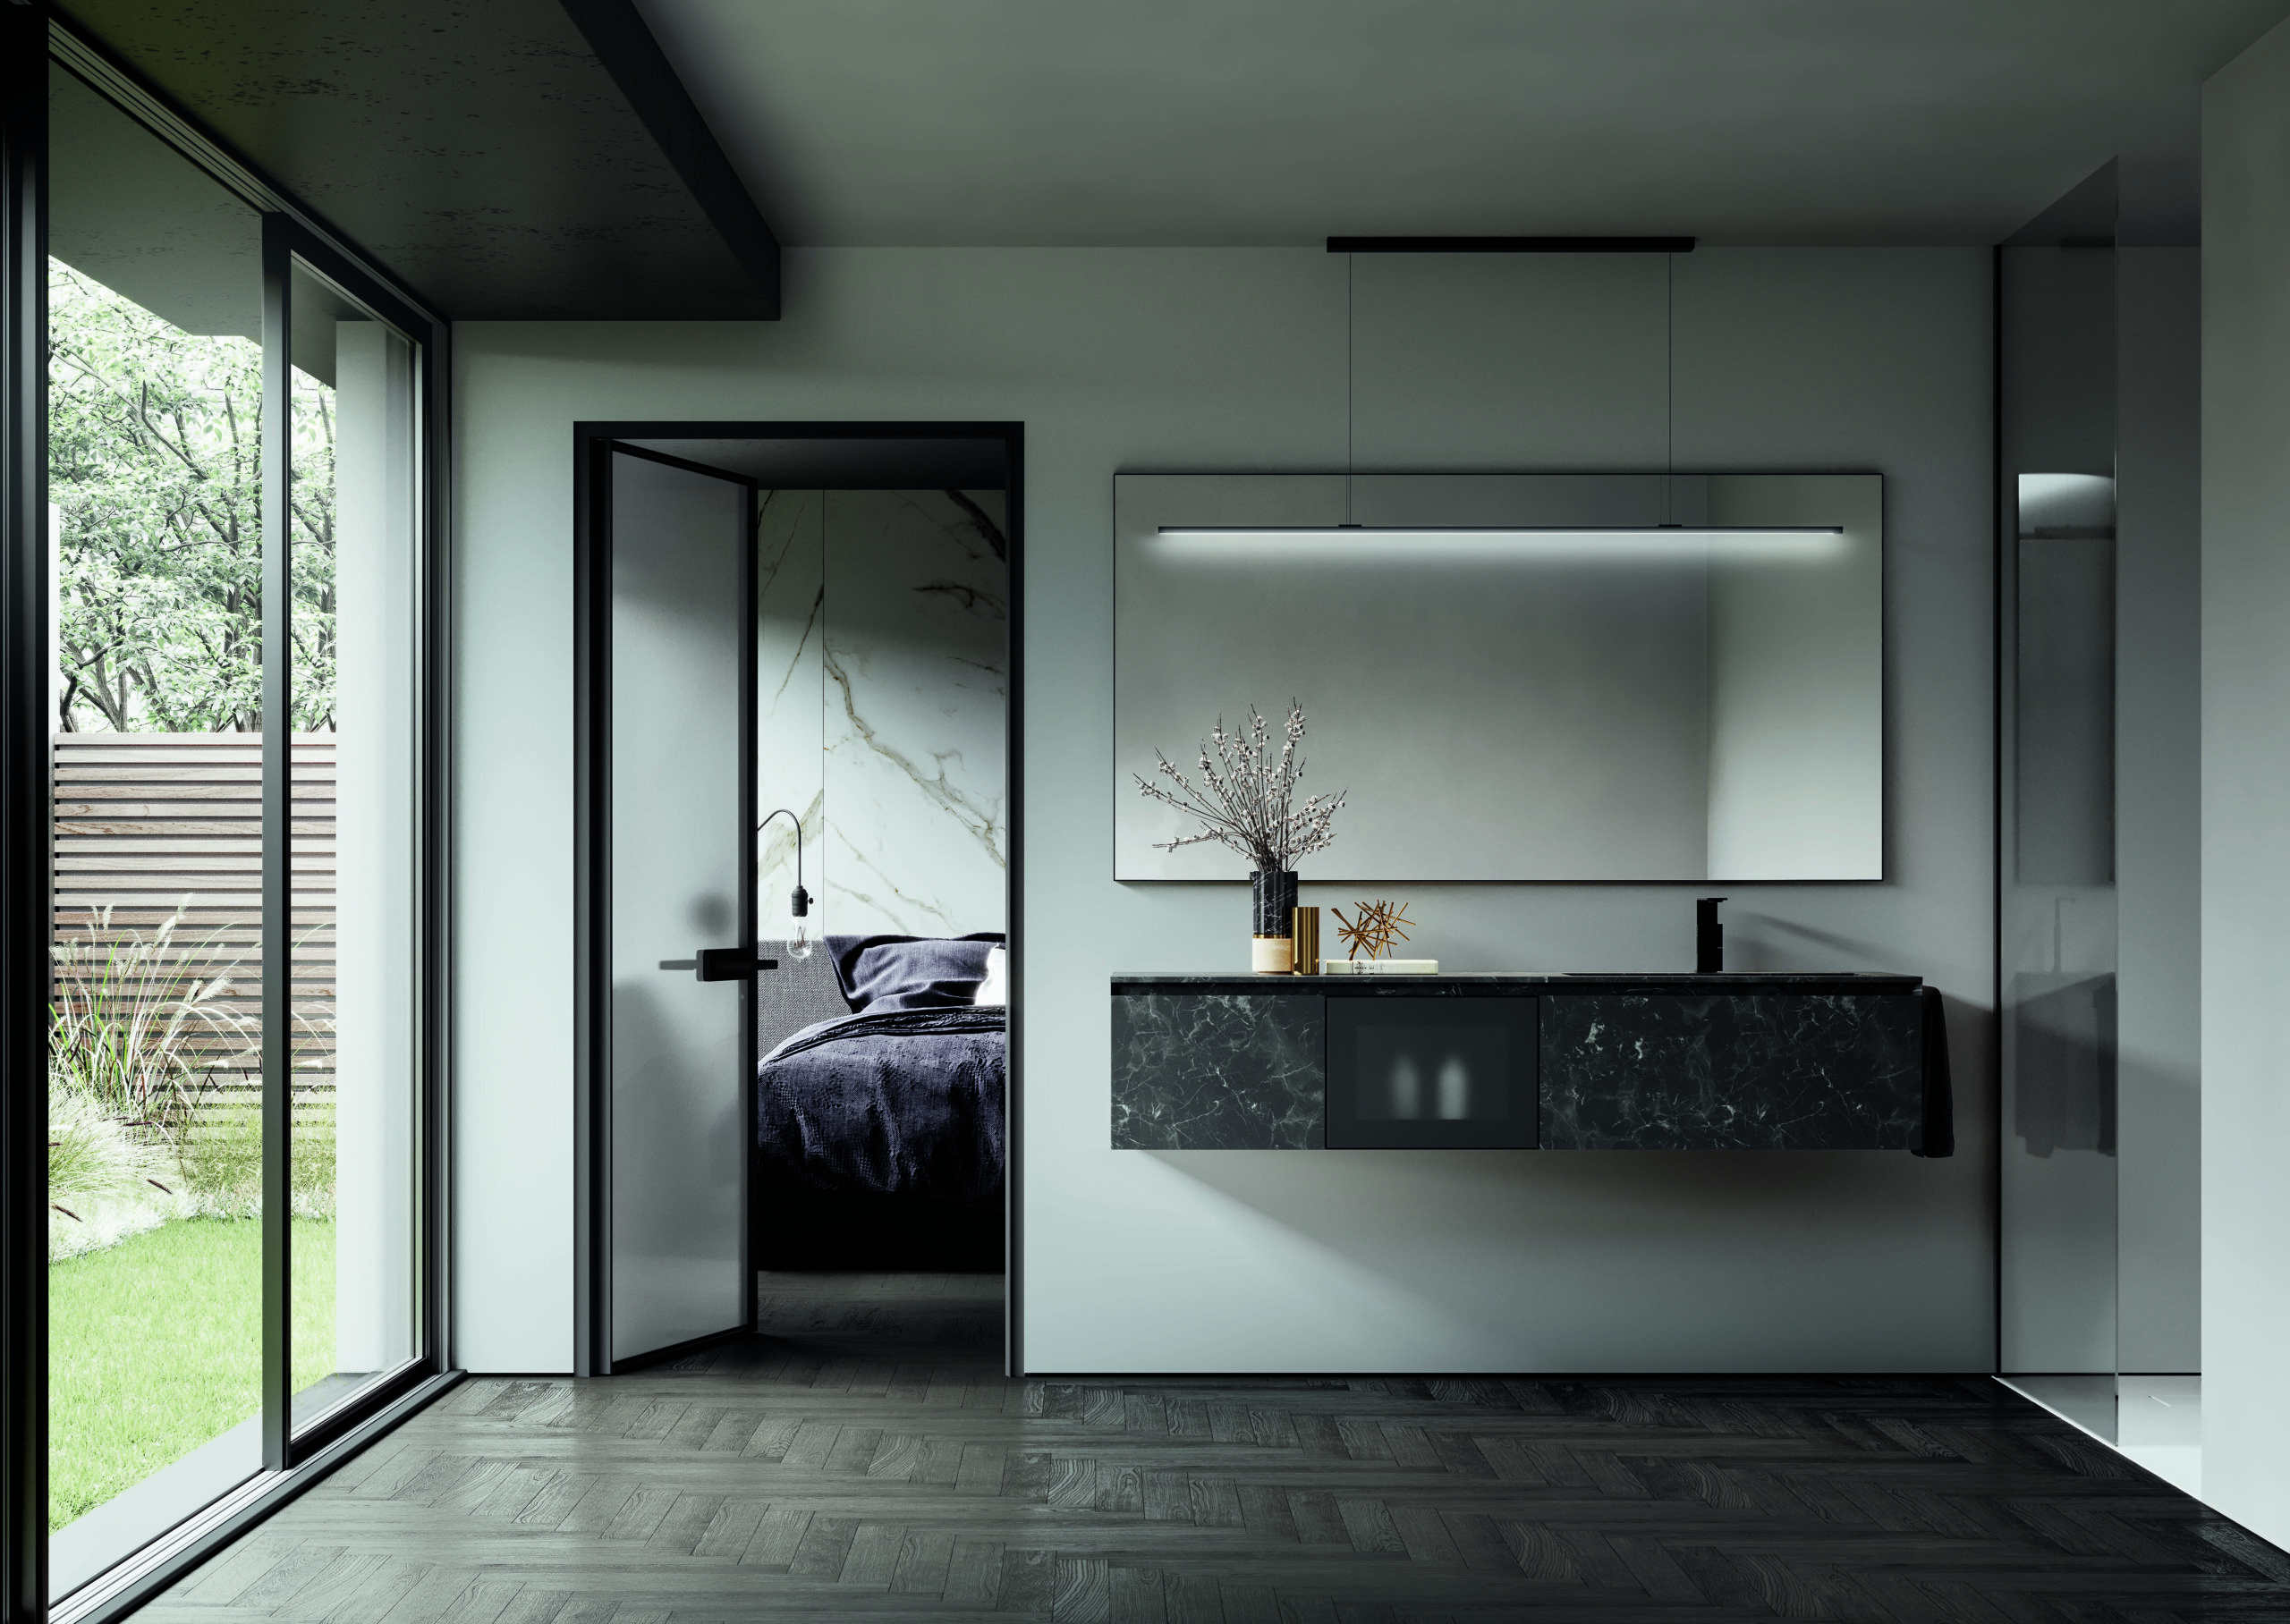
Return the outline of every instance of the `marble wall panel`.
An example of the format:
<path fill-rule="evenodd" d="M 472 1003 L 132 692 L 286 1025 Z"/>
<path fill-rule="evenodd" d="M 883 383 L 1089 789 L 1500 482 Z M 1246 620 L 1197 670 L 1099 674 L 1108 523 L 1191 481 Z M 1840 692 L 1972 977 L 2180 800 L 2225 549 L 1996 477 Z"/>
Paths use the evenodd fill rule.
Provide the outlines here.
<path fill-rule="evenodd" d="M 766 492 L 759 525 L 759 773 L 761 811 L 784 804 L 802 810 L 811 933 L 950 935 L 1004 929 L 1007 841 L 1005 794 L 1008 581 L 1003 492 L 920 491 Z M 793 884 L 793 842 L 784 818 L 766 832 L 759 854 L 763 937 L 785 935 L 786 895 Z"/>
<path fill-rule="evenodd" d="M 822 893 L 820 862 L 826 852 L 826 681 L 822 646 L 825 610 L 824 492 L 775 489 L 759 493 L 758 518 L 757 801 L 759 819 L 782 807 L 802 817 L 805 884 L 816 900 Z M 789 915 L 790 897 L 796 883 L 797 840 L 786 818 L 769 822 L 759 834 L 757 855 L 759 935 L 766 941 L 785 941 L 797 924 Z M 815 941 L 824 917 L 816 904 L 805 924 Z"/>
<path fill-rule="evenodd" d="M 1591 994 L 1546 996 L 1541 1003 L 1541 1143 L 1545 1149 L 1745 1149 L 1905 1148 L 1921 1143 L 1922 1108 L 1921 1004 L 1913 995 Z"/>
<path fill-rule="evenodd" d="M 1324 1148 L 1325 1001 L 1317 995 L 1255 995 L 1179 993 L 1119 994 L 1113 999 L 1112 1144 L 1115 1148 L 1204 1149 Z"/>

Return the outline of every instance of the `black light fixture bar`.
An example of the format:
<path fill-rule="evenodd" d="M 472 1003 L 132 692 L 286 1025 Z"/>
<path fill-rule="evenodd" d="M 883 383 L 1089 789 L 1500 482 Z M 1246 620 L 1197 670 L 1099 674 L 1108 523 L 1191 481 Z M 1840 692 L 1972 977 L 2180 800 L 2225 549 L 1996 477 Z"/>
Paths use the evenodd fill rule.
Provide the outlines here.
<path fill-rule="evenodd" d="M 1334 253 L 1682 253 L 1693 251 L 1697 239 L 1688 236 L 1333 236 L 1327 239 L 1327 251 Z"/>

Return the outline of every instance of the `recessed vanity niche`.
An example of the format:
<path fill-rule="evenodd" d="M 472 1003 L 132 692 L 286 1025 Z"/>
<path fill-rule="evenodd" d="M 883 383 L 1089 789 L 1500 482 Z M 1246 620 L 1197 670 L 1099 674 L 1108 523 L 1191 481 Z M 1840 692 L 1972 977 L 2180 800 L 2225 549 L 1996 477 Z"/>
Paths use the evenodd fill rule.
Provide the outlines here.
<path fill-rule="evenodd" d="M 1351 789 L 1335 845 L 1310 860 L 1310 881 L 1836 882 L 1882 878 L 1882 479 L 1875 474 L 1596 474 L 1592 475 L 1124 475 L 1115 478 L 1115 878 L 1125 881 L 1240 879 L 1233 855 L 1212 845 L 1164 846 L 1193 829 L 1133 786 L 1163 752 L 1189 767 L 1210 723 L 1299 699 L 1310 718 L 1308 790 Z M 1112 978 L 1112 1143 L 1116 1148 L 1894 1149 L 1945 1156 L 1954 1146 L 1938 996 L 1913 976 L 1845 973 L 1419 976 L 1123 975 Z"/>

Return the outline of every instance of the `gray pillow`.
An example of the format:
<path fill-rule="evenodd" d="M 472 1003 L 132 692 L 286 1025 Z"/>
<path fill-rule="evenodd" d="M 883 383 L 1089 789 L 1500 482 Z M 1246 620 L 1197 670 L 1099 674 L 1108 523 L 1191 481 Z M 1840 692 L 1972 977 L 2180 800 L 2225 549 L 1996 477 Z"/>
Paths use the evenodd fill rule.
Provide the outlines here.
<path fill-rule="evenodd" d="M 844 997 L 854 1012 L 878 1012 L 971 1006 L 988 977 L 988 954 L 1005 941 L 1001 933 L 980 933 L 959 938 L 923 938 L 893 935 L 852 936 L 830 935 L 825 938 Z"/>

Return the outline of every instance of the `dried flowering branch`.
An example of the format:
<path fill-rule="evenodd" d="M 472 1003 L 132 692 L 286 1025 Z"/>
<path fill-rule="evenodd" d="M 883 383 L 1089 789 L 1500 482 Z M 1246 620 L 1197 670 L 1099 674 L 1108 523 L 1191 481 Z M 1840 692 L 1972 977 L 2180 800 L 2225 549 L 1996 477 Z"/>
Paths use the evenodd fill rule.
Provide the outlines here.
<path fill-rule="evenodd" d="M 1293 698 L 1281 743 L 1274 749 L 1268 722 L 1251 705 L 1246 727 L 1228 732 L 1220 718 L 1199 756 L 1199 784 L 1157 750 L 1158 773 L 1166 784 L 1133 774 L 1140 792 L 1201 821 L 1201 832 L 1156 844 L 1165 850 L 1208 842 L 1221 842 L 1265 871 L 1281 871 L 1333 842 L 1332 816 L 1344 807 L 1348 791 L 1296 799 L 1305 762 L 1297 750 L 1306 728 L 1302 706 Z"/>

